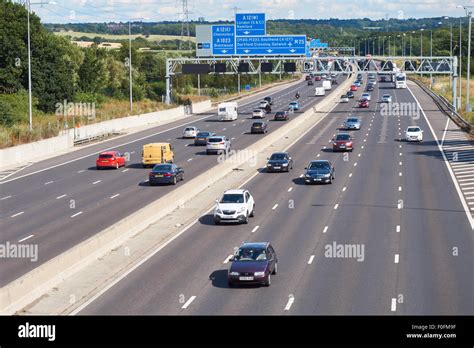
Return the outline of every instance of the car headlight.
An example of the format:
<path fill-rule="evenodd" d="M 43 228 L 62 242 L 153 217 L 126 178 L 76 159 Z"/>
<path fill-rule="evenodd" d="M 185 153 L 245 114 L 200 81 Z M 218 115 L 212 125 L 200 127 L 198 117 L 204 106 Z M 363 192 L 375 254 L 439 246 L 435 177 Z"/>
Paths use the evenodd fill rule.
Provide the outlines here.
<path fill-rule="evenodd" d="M 284 163 L 281 165 L 285 166 L 288 166 L 288 163 Z"/>
<path fill-rule="evenodd" d="M 230 272 L 229 275 L 234 276 L 239 276 L 239 273 L 237 272 Z"/>
<path fill-rule="evenodd" d="M 326 174 L 324 174 L 325 179 L 326 178 L 329 178 L 330 177 L 330 173 Z"/>
<path fill-rule="evenodd" d="M 307 178 L 311 178 L 311 175 L 309 174 L 305 174 L 306 179 Z"/>
<path fill-rule="evenodd" d="M 256 277 L 263 277 L 265 274 L 265 272 L 255 272 L 254 275 Z"/>
<path fill-rule="evenodd" d="M 267 164 L 267 167 L 271 167 L 272 165 L 271 164 Z"/>

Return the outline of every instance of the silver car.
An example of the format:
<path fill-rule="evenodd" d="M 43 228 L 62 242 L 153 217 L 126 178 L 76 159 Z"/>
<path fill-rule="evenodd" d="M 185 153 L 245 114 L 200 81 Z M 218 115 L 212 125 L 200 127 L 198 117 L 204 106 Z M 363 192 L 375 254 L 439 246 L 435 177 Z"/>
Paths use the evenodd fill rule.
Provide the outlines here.
<path fill-rule="evenodd" d="M 392 102 L 392 98 L 391 95 L 387 94 L 384 94 L 382 97 L 382 102 L 385 103 L 390 103 Z"/>
<path fill-rule="evenodd" d="M 199 130 L 197 127 L 191 126 L 190 127 L 186 127 L 183 131 L 183 138 L 195 138 Z"/>
<path fill-rule="evenodd" d="M 225 136 L 211 136 L 207 141 L 206 148 L 206 152 L 207 154 L 214 153 L 228 153 L 230 149 L 231 145 L 231 143 L 229 139 Z"/>
<path fill-rule="evenodd" d="M 369 100 L 370 102 L 371 98 L 371 94 L 369 93 L 363 93 L 361 96 L 360 100 L 365 99 Z"/>
<path fill-rule="evenodd" d="M 344 122 L 344 128 L 350 130 L 360 130 L 361 124 L 361 122 L 359 118 L 353 117 L 348 117 Z"/>

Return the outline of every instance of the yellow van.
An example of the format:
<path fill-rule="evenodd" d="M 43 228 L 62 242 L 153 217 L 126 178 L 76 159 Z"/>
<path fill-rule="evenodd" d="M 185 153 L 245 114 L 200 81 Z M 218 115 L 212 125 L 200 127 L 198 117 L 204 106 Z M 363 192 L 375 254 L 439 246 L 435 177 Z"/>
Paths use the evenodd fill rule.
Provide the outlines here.
<path fill-rule="evenodd" d="M 173 163 L 174 157 L 173 148 L 170 143 L 151 143 L 143 146 L 142 157 L 142 163 L 144 167 L 153 166 L 159 163 Z"/>

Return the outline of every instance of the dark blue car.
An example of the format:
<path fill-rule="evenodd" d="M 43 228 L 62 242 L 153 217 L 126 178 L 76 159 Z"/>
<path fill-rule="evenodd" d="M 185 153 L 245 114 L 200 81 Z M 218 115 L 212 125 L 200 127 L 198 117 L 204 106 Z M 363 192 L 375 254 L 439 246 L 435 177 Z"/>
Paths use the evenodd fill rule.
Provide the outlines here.
<path fill-rule="evenodd" d="M 305 168 L 306 172 L 304 176 L 305 184 L 320 183 L 327 183 L 332 184 L 332 182 L 335 178 L 335 171 L 334 167 L 330 161 L 326 160 L 315 160 L 310 162 L 309 166 Z"/>
<path fill-rule="evenodd" d="M 149 184 L 152 186 L 158 184 L 171 184 L 176 185 L 177 181 L 184 180 L 184 172 L 183 168 L 179 167 L 175 164 L 156 164 L 153 168 L 149 175 Z"/>
<path fill-rule="evenodd" d="M 293 161 L 290 155 L 286 152 L 277 152 L 272 154 L 270 158 L 268 160 L 266 168 L 267 172 L 289 172 L 290 169 L 293 169 Z"/>

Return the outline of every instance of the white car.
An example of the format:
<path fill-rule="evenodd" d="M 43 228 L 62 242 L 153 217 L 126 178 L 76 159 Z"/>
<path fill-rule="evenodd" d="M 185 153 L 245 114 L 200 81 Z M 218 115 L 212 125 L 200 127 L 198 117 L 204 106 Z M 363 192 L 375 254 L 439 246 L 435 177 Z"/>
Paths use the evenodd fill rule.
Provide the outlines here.
<path fill-rule="evenodd" d="M 423 139 L 423 130 L 421 130 L 421 128 L 417 126 L 409 126 L 405 132 L 405 140 L 408 141 L 420 141 L 420 143 Z"/>
<path fill-rule="evenodd" d="M 230 149 L 231 145 L 230 141 L 227 137 L 223 136 L 213 136 L 208 138 L 206 145 L 206 152 L 207 154 L 214 153 L 228 153 Z"/>
<path fill-rule="evenodd" d="M 252 118 L 263 118 L 265 117 L 265 113 L 263 109 L 257 109 L 253 110 L 252 114 Z"/>
<path fill-rule="evenodd" d="M 392 98 L 391 95 L 387 94 L 384 94 L 382 97 L 382 102 L 385 103 L 390 103 L 392 102 Z"/>
<path fill-rule="evenodd" d="M 197 127 L 192 126 L 190 127 L 186 127 L 183 131 L 183 138 L 195 138 L 199 130 Z"/>
<path fill-rule="evenodd" d="M 268 108 L 266 107 L 270 104 L 266 101 L 261 101 L 259 104 L 259 108 L 262 109 Z"/>
<path fill-rule="evenodd" d="M 362 93 L 360 100 L 365 99 L 369 100 L 370 102 L 371 98 L 371 94 L 369 93 Z"/>
<path fill-rule="evenodd" d="M 248 190 L 240 189 L 234 189 L 225 191 L 221 199 L 216 201 L 216 205 L 214 211 L 214 222 L 216 225 L 224 222 L 237 222 L 247 224 L 250 217 L 253 217 L 255 213 L 255 202 Z"/>
<path fill-rule="evenodd" d="M 346 95 L 342 95 L 340 98 L 340 102 L 343 103 L 348 103 L 349 101 L 349 97 Z"/>

